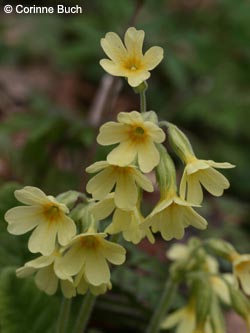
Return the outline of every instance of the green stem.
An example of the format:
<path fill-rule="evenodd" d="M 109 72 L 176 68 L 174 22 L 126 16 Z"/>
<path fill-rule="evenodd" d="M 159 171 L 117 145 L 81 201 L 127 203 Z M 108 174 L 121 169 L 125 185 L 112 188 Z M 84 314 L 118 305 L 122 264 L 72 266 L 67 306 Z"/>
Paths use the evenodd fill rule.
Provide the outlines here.
<path fill-rule="evenodd" d="M 85 330 L 87 326 L 96 300 L 96 296 L 95 296 L 89 292 L 85 295 L 85 297 L 84 298 L 78 314 L 74 328 L 72 332 L 73 333 L 85 333 Z"/>
<path fill-rule="evenodd" d="M 67 327 L 70 313 L 71 305 L 71 299 L 66 299 L 64 296 L 61 303 L 61 306 L 58 321 L 56 329 L 56 333 L 67 333 Z"/>
<path fill-rule="evenodd" d="M 146 89 L 141 92 L 140 93 L 140 109 L 141 113 L 143 113 L 147 111 L 146 102 Z"/>
<path fill-rule="evenodd" d="M 163 293 L 156 309 L 151 319 L 148 327 L 147 328 L 146 333 L 158 333 L 160 330 L 160 325 L 164 316 L 165 316 L 171 304 L 172 300 L 177 288 L 177 285 L 170 279 L 171 280 L 167 280 L 167 281 L 164 288 Z"/>

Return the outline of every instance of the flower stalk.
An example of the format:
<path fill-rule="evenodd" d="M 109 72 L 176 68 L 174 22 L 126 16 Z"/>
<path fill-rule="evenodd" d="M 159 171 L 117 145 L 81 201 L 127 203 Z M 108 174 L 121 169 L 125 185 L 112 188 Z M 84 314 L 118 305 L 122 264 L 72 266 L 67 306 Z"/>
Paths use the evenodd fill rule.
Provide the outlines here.
<path fill-rule="evenodd" d="M 166 282 L 162 295 L 162 296 L 154 313 L 147 328 L 146 333 L 158 333 L 160 330 L 160 326 L 163 318 L 166 313 L 167 313 L 170 306 L 173 298 L 176 292 L 177 286 L 177 285 L 173 280 L 169 279 Z"/>
<path fill-rule="evenodd" d="M 87 326 L 96 300 L 96 296 L 89 292 L 85 295 L 85 296 L 81 305 L 76 321 L 75 325 L 73 329 L 72 333 L 84 333 Z"/>
<path fill-rule="evenodd" d="M 72 299 L 68 299 L 64 297 L 62 299 L 60 311 L 59 315 L 56 329 L 56 333 L 67 333 L 67 328 L 70 314 Z"/>

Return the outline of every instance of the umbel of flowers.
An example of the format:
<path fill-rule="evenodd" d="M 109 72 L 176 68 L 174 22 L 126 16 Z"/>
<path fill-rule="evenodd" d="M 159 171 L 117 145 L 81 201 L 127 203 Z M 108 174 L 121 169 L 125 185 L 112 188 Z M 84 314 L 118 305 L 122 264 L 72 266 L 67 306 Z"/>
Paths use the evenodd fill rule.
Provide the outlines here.
<path fill-rule="evenodd" d="M 207 221 L 197 212 L 203 200 L 203 187 L 214 196 L 221 196 L 230 183 L 217 169 L 235 167 L 229 163 L 218 163 L 211 160 L 202 160 L 196 157 L 190 142 L 186 136 L 177 126 L 166 121 L 159 121 L 156 112 L 147 110 L 146 105 L 146 91 L 148 86 L 146 81 L 150 76 L 150 72 L 163 60 L 163 49 L 155 45 L 143 54 L 144 31 L 131 27 L 125 32 L 124 43 L 117 34 L 110 32 L 101 40 L 101 45 L 108 58 L 100 60 L 100 65 L 111 75 L 125 77 L 128 83 L 140 97 L 140 109 L 118 113 L 116 121 L 105 122 L 100 128 L 96 141 L 103 146 L 112 146 L 104 161 L 96 161 L 85 169 L 88 173 L 93 174 L 86 187 L 86 191 L 90 196 L 72 191 L 61 194 L 55 198 L 34 187 L 26 186 L 20 190 L 15 191 L 15 196 L 23 205 L 10 209 L 5 215 L 9 232 L 17 236 L 31 231 L 28 247 L 31 253 L 37 253 L 38 257 L 26 263 L 16 271 L 18 277 L 23 278 L 35 273 L 35 282 L 38 288 L 50 295 L 54 294 L 59 286 L 64 296 L 69 299 L 78 294 L 84 294 L 88 291 L 94 295 L 103 294 L 112 287 L 109 263 L 119 266 L 125 262 L 125 248 L 113 241 L 110 235 L 121 234 L 126 241 L 136 244 L 146 237 L 153 244 L 155 240 L 154 235 L 158 231 L 165 240 L 181 239 L 189 226 L 202 230 L 207 227 Z M 222 323 L 219 331 L 215 329 L 221 322 L 217 320 L 214 309 L 220 309 L 218 301 L 222 300 L 228 304 L 234 303 L 230 295 L 232 277 L 225 278 L 219 273 L 215 259 L 198 250 L 200 260 L 198 266 L 200 271 L 207 272 L 205 281 L 209 286 L 206 296 L 202 294 L 206 288 L 202 279 L 197 278 L 193 280 L 189 300 L 186 306 L 171 315 L 161 323 L 157 314 L 158 322 L 152 320 L 147 333 L 157 332 L 160 325 L 165 329 L 176 325 L 179 333 L 194 333 L 195 331 L 223 333 L 224 329 Z M 184 272 L 197 271 L 197 262 L 191 260 L 194 252 L 191 245 L 186 248 L 176 247 L 170 254 L 175 261 L 172 270 L 174 279 L 178 280 L 179 268 Z M 233 274 L 246 293 L 250 294 L 249 271 L 249 255 L 240 255 L 234 250 L 228 256 L 233 264 Z M 149 192 L 160 191 L 160 200 L 146 217 L 143 213 L 143 191 Z M 184 164 L 183 175 L 179 186 L 176 177 L 176 171 L 170 153 L 178 156 Z M 156 184 L 152 183 L 149 173 L 156 173 Z M 102 220 L 108 219 L 109 223 L 104 230 Z M 206 300 L 201 310 L 199 299 Z M 166 149 L 166 140 L 170 144 L 171 152 Z M 184 331 L 184 323 L 190 325 Z"/>

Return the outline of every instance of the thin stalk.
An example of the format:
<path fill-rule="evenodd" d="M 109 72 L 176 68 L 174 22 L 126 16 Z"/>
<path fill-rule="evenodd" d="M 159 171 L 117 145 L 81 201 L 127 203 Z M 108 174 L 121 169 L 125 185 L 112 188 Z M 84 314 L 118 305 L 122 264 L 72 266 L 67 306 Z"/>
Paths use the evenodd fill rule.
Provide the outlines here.
<path fill-rule="evenodd" d="M 146 100 L 146 90 L 142 90 L 144 91 L 140 92 L 140 109 L 141 113 L 143 113 L 147 111 Z"/>
<path fill-rule="evenodd" d="M 67 326 L 68 324 L 71 307 L 71 299 L 66 299 L 64 296 L 62 299 L 60 311 L 56 329 L 56 333 L 67 333 Z"/>
<path fill-rule="evenodd" d="M 167 280 L 167 281 L 164 288 L 162 296 L 154 313 L 147 328 L 146 333 L 158 333 L 160 330 L 160 325 L 164 316 L 165 316 L 171 304 L 174 295 L 176 291 L 177 285 L 171 280 Z"/>
<path fill-rule="evenodd" d="M 85 297 L 84 298 L 78 314 L 74 328 L 72 332 L 73 333 L 85 333 L 85 330 L 87 326 L 96 300 L 96 296 L 95 296 L 89 292 L 85 295 Z"/>

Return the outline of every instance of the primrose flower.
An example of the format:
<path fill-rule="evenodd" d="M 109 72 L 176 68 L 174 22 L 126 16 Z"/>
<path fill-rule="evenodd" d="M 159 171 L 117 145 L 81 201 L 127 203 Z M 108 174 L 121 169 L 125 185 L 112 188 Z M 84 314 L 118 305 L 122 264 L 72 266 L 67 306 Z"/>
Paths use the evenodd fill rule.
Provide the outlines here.
<path fill-rule="evenodd" d="M 194 332 L 196 328 L 196 318 L 195 303 L 192 299 L 187 305 L 175 311 L 166 317 L 161 324 L 161 329 L 168 329 L 173 327 L 177 327 L 176 332 L 181 333 L 194 333 Z M 211 325 L 208 320 L 205 325 L 205 329 L 203 333 L 211 333 L 213 332 L 211 326 Z"/>
<path fill-rule="evenodd" d="M 238 279 L 244 292 L 248 295 L 250 295 L 250 254 L 244 254 L 242 255 L 236 252 L 237 253 L 235 253 L 231 255 L 231 259 L 233 266 L 233 272 L 237 286 L 238 284 Z"/>
<path fill-rule="evenodd" d="M 35 282 L 38 288 L 43 291 L 49 295 L 55 294 L 58 288 L 59 281 L 60 281 L 60 285 L 63 295 L 67 298 L 71 298 L 76 295 L 76 291 L 74 285 L 73 287 L 73 282 L 72 278 L 61 275 L 62 274 L 57 275 L 57 271 L 56 267 L 59 259 L 61 255 L 56 249 L 51 256 L 41 256 L 37 258 L 26 263 L 24 266 L 17 269 L 16 272 L 17 277 L 22 278 L 28 277 L 34 273 L 36 273 L 35 278 Z"/>
<path fill-rule="evenodd" d="M 184 229 L 190 225 L 191 225 L 199 229 L 204 230 L 207 225 L 207 221 L 201 216 L 192 208 L 193 204 L 186 201 L 178 197 L 175 192 L 168 192 L 165 197 L 162 197 L 160 201 L 142 224 L 142 228 L 145 227 L 151 226 L 153 232 L 159 231 L 165 240 L 170 240 L 173 238 L 179 239 L 183 238 L 184 234 Z"/>
<path fill-rule="evenodd" d="M 92 194 L 94 199 L 101 200 L 105 198 L 112 190 L 115 185 L 114 195 L 114 199 L 116 206 L 120 208 L 125 210 L 129 210 L 133 209 L 136 204 L 138 200 L 138 186 L 145 190 L 149 192 L 153 192 L 153 186 L 149 179 L 139 171 L 136 167 L 132 165 L 128 165 L 123 167 L 103 161 L 99 161 L 89 166 L 86 171 L 90 173 L 94 173 L 102 171 L 91 179 L 90 179 L 86 187 L 87 192 Z"/>
<path fill-rule="evenodd" d="M 101 126 L 99 134 L 97 138 L 98 143 L 102 145 L 110 145 L 118 143 L 120 144 L 110 152 L 107 157 L 107 161 L 112 164 L 116 164 L 120 166 L 124 166 L 132 163 L 137 156 L 139 167 L 143 172 L 150 172 L 153 168 L 159 164 L 160 159 L 160 155 L 154 143 L 162 143 L 165 139 L 165 134 L 161 128 L 160 128 L 154 123 L 150 121 L 145 121 L 140 113 L 136 111 L 131 112 L 120 112 L 117 117 L 118 122 L 108 122 Z"/>
<path fill-rule="evenodd" d="M 204 252 L 204 256 L 202 262 L 199 253 L 196 260 L 200 262 L 200 270 L 209 273 L 208 279 L 211 284 L 213 290 L 216 295 L 226 304 L 230 304 L 230 295 L 228 286 L 225 280 L 229 283 L 233 285 L 233 275 L 228 273 L 223 274 L 219 274 L 219 266 L 217 260 L 213 257 L 209 255 Z M 197 254 L 197 249 L 194 253 L 194 248 L 188 245 L 184 244 L 173 244 L 166 254 L 168 258 L 174 261 L 181 260 L 190 260 L 195 258 Z"/>
<path fill-rule="evenodd" d="M 199 160 L 194 155 L 186 159 L 186 166 L 181 180 L 180 189 L 180 196 L 183 198 L 187 198 L 187 201 L 196 204 L 200 204 L 203 199 L 203 194 L 202 190 L 201 185 L 210 193 L 215 196 L 221 196 L 225 189 L 229 188 L 230 184 L 226 177 L 216 170 L 214 168 L 232 168 L 235 166 L 226 162 L 222 163 L 218 163 L 211 160 Z"/>
<path fill-rule="evenodd" d="M 21 206 L 13 208 L 6 212 L 5 219 L 8 223 L 8 230 L 11 234 L 20 235 L 25 233 L 35 228 L 29 239 L 28 246 L 29 250 L 33 253 L 39 252 L 46 256 L 50 255 L 55 249 L 57 240 L 60 245 L 65 246 L 72 238 L 76 233 L 76 227 L 74 221 L 66 215 L 69 211 L 65 205 L 60 203 L 52 196 L 46 196 L 44 192 L 35 187 L 26 186 L 23 189 L 15 191 L 15 197 L 22 203 L 23 203 L 29 206 Z"/>
<path fill-rule="evenodd" d="M 108 261 L 116 265 L 121 265 L 125 260 L 125 250 L 122 246 L 113 243 L 104 239 L 107 235 L 106 233 L 100 233 L 94 232 L 90 229 L 86 233 L 75 236 L 67 248 L 67 250 L 57 266 L 57 270 L 64 276 L 74 276 L 78 274 L 84 274 L 85 279 L 93 286 L 98 286 L 109 283 L 110 279 L 110 270 L 107 261 Z"/>
<path fill-rule="evenodd" d="M 122 210 L 116 207 L 114 200 L 114 193 L 111 193 L 104 199 L 100 201 L 91 207 L 90 210 L 96 220 L 102 220 L 107 217 L 114 211 L 113 219 L 111 224 L 104 231 L 109 234 L 114 234 L 122 232 L 124 239 L 133 243 L 137 244 L 146 236 L 151 243 L 154 243 L 154 237 L 151 232 L 149 228 L 144 230 L 140 228 L 140 226 L 144 220 L 144 218 L 141 214 L 138 208 L 135 206 L 133 210 L 129 211 Z"/>
<path fill-rule="evenodd" d="M 163 58 L 163 48 L 155 46 L 151 47 L 143 56 L 142 50 L 143 42 L 145 34 L 143 30 L 137 30 L 133 27 L 130 27 L 125 34 L 125 47 L 120 38 L 116 33 L 112 32 L 107 33 L 105 37 L 101 39 L 101 45 L 104 51 L 110 59 L 101 59 L 100 64 L 106 72 L 114 76 L 126 77 L 130 86 L 135 87 L 139 86 L 144 81 L 150 77 L 150 70 L 154 69 L 159 64 Z"/>

